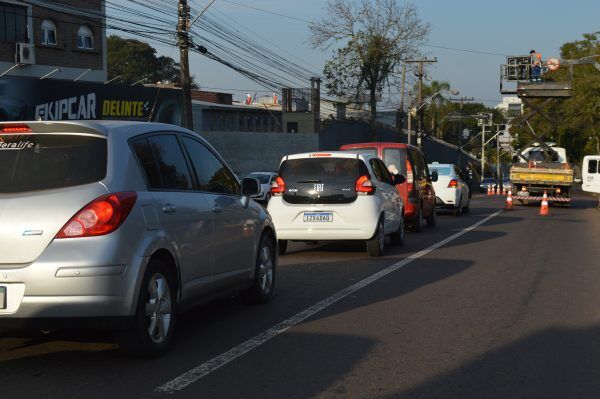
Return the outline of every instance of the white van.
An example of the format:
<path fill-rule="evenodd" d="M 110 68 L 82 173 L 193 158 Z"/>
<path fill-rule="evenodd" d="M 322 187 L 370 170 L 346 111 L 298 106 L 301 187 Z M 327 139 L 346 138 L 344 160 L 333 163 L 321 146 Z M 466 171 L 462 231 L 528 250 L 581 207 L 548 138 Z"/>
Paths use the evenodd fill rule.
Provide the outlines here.
<path fill-rule="evenodd" d="M 582 172 L 582 187 L 583 191 L 589 192 L 596 193 L 600 194 L 600 154 L 595 156 L 585 156 L 583 161 Z"/>

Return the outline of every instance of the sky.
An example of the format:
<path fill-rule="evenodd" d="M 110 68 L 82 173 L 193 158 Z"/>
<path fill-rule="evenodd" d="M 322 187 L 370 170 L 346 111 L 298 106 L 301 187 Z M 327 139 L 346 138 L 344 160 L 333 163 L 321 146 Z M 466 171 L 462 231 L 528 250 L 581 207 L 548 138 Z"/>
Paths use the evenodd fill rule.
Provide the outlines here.
<path fill-rule="evenodd" d="M 507 0 L 498 1 L 480 0 L 417 0 L 412 3 L 417 6 L 421 19 L 432 26 L 427 46 L 421 49 L 429 58 L 436 57 L 439 62 L 428 68 L 427 79 L 446 81 L 463 96 L 470 97 L 489 106 L 493 106 L 502 100 L 499 91 L 499 70 L 507 55 L 527 54 L 533 48 L 547 58 L 558 56 L 560 47 L 563 43 L 580 39 L 582 34 L 600 30 L 600 1 L 586 0 L 557 1 L 553 0 L 539 1 Z M 309 31 L 306 21 L 318 19 L 322 14 L 327 0 L 236 0 L 236 2 L 291 17 L 287 18 L 241 6 L 222 0 L 216 0 L 207 13 L 225 14 L 240 25 L 253 31 L 286 51 L 285 57 L 295 56 L 300 64 L 320 74 L 324 63 L 331 55 L 331 50 L 312 49 L 308 43 Z M 240 98 L 248 91 L 265 89 L 222 65 L 209 60 L 198 54 L 191 54 L 190 59 L 190 69 L 196 80 L 203 88 L 235 93 L 236 98 Z M 178 50 L 156 45 L 160 54 L 178 58 Z M 497 55 L 481 54 L 443 49 L 438 47 L 480 51 L 501 54 Z M 200 10 L 207 4 L 209 0 L 191 0 L 192 5 Z"/>

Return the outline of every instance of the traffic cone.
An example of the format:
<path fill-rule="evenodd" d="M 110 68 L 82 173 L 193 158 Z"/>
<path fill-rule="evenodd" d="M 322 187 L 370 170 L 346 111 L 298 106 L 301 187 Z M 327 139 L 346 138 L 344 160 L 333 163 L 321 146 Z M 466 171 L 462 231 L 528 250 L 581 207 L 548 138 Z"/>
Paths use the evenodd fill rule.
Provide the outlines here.
<path fill-rule="evenodd" d="M 508 210 L 512 210 L 514 209 L 513 204 L 512 191 L 510 190 L 509 189 L 506 200 L 506 205 L 505 209 Z"/>
<path fill-rule="evenodd" d="M 549 216 L 549 209 L 547 193 L 545 190 L 544 192 L 541 204 L 540 213 L 541 216 Z"/>
<path fill-rule="evenodd" d="M 492 196 L 493 194 L 493 190 L 491 185 L 488 185 L 488 189 L 487 194 L 488 196 Z"/>
<path fill-rule="evenodd" d="M 507 190 L 505 186 L 503 186 L 503 195 L 508 195 Z"/>

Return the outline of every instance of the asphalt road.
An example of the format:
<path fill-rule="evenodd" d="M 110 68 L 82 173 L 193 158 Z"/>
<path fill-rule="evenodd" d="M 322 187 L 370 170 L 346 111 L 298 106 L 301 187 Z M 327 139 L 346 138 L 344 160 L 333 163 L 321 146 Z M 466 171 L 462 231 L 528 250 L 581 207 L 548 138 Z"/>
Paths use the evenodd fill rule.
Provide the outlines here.
<path fill-rule="evenodd" d="M 340 244 L 318 245 L 293 244 L 290 254 L 281 257 L 277 278 L 277 297 L 267 306 L 246 306 L 234 295 L 185 314 L 179 325 L 175 347 L 164 357 L 152 360 L 131 359 L 120 354 L 107 334 L 78 331 L 28 335 L 0 332 L 0 397 L 5 398 L 290 398 L 552 398 L 597 398 L 600 391 L 600 213 L 593 199 L 578 195 L 571 209 L 551 207 L 551 217 L 539 217 L 536 206 L 518 207 L 512 212 L 497 212 L 505 205 L 502 198 L 474 197 L 470 213 L 459 217 L 441 216 L 438 226 L 417 234 L 408 234 L 405 247 L 388 247 L 387 256 L 379 259 L 368 258 L 362 246 Z"/>

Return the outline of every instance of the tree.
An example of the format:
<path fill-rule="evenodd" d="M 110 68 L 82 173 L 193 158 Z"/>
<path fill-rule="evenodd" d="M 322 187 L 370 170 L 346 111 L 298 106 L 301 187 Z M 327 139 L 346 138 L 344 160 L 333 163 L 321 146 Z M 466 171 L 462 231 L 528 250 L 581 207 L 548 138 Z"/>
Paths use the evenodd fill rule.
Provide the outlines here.
<path fill-rule="evenodd" d="M 108 80 L 118 77 L 120 77 L 119 81 L 126 84 L 131 84 L 139 81 L 145 78 L 147 82 L 153 83 L 169 81 L 176 84 L 180 84 L 180 67 L 178 63 L 170 57 L 162 56 L 157 57 L 155 49 L 147 43 L 134 39 L 123 38 L 115 35 L 110 35 L 107 40 L 108 66 Z M 197 85 L 192 76 L 192 87 L 197 89 Z"/>
<path fill-rule="evenodd" d="M 567 149 L 571 162 L 580 162 L 584 155 L 595 154 L 597 150 L 596 145 L 600 139 L 600 72 L 591 65 L 574 65 L 572 82 L 573 88 L 572 98 L 565 100 L 556 100 L 544 107 L 544 112 L 552 118 L 554 123 L 551 123 L 539 116 L 530 120 L 531 127 L 537 134 L 546 136 L 545 141 L 551 141 Z M 600 32 L 583 34 L 583 39 L 563 44 L 561 48 L 561 58 L 565 60 L 575 60 L 600 54 Z M 528 126 L 519 126 L 520 119 L 516 119 L 513 123 L 510 134 L 517 137 L 515 144 L 518 148 L 523 148 L 532 140 L 527 133 Z M 569 80 L 569 68 L 560 68 L 560 70 L 543 75 L 545 80 L 564 81 Z M 525 113 L 530 112 L 530 108 L 526 106 Z M 542 104 L 538 99 L 535 104 Z"/>
<path fill-rule="evenodd" d="M 443 133 L 441 126 L 443 117 L 445 116 L 443 112 L 443 106 L 449 102 L 445 96 L 450 90 L 451 86 L 448 82 L 434 80 L 428 85 L 424 85 L 423 92 L 424 100 L 436 95 L 429 102 L 429 104 L 426 109 L 425 116 L 425 120 L 431 129 L 430 133 L 436 137 L 441 138 Z"/>
<path fill-rule="evenodd" d="M 329 95 L 345 98 L 351 102 L 367 102 L 370 107 L 370 117 L 374 140 L 378 139 L 375 131 L 377 103 L 385 87 L 394 82 L 399 76 L 402 60 L 418 54 L 418 47 L 428 36 L 430 28 L 428 24 L 421 21 L 413 4 L 400 5 L 397 0 L 358 0 L 358 4 L 351 0 L 329 0 L 326 7 L 325 16 L 309 25 L 311 33 L 310 40 L 314 48 L 329 48 L 333 45 L 340 45 L 324 68 L 325 85 Z"/>

